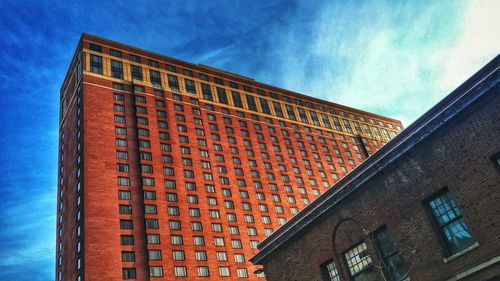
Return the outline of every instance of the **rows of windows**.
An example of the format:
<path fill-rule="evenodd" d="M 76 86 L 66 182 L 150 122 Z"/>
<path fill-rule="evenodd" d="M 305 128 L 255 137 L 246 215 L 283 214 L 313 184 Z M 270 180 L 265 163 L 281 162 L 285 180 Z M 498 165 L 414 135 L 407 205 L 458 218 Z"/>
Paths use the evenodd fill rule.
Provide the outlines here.
<path fill-rule="evenodd" d="M 278 179 L 275 175 L 276 169 L 281 173 L 281 180 L 286 183 L 283 188 L 290 195 L 270 194 L 273 204 L 291 203 L 290 213 L 298 213 L 298 207 L 293 206 L 299 201 L 296 197 L 293 193 L 297 191 L 304 196 L 308 194 L 305 187 L 300 186 L 295 189 L 288 174 L 294 172 L 296 184 L 304 185 L 303 173 L 312 178 L 318 177 L 326 179 L 324 187 L 328 186 L 326 167 L 321 160 L 323 154 L 316 159 L 314 167 L 307 159 L 312 151 L 319 151 L 315 136 L 307 133 L 305 138 L 297 131 L 298 127 L 293 126 L 292 134 L 286 126 L 278 130 L 273 126 L 267 127 L 274 145 L 269 147 L 262 141 L 266 138 L 261 124 L 255 123 L 253 127 L 257 137 L 257 146 L 263 153 L 265 159 L 269 159 L 269 152 L 263 152 L 271 148 L 275 155 L 281 157 L 280 139 L 276 135 L 281 131 L 287 151 L 290 156 L 292 166 L 285 165 L 284 157 L 275 164 L 266 161 L 259 165 L 254 153 L 246 152 L 256 150 L 254 142 L 250 136 L 249 124 L 242 120 L 238 121 L 245 138 L 241 140 L 243 147 L 247 147 L 243 159 L 237 150 L 233 151 L 231 159 L 237 179 L 237 187 L 247 188 L 247 182 L 240 178 L 248 173 L 254 180 L 255 193 L 244 190 L 238 190 L 243 210 L 252 212 L 240 218 L 230 211 L 235 208 L 235 201 L 231 198 L 233 192 L 229 187 L 229 178 L 223 175 L 230 173 L 224 155 L 216 153 L 228 148 L 220 142 L 221 136 L 218 128 L 220 124 L 214 114 L 208 112 L 204 120 L 198 107 L 192 107 L 194 122 L 189 127 L 183 112 L 189 109 L 183 104 L 174 102 L 172 116 L 176 122 L 167 122 L 166 105 L 155 99 L 155 109 L 166 114 L 155 114 L 162 155 L 164 186 L 171 191 L 165 192 L 165 198 L 169 205 L 166 212 L 172 217 L 168 222 L 168 228 L 172 231 L 170 245 L 183 245 L 188 238 L 194 246 L 202 246 L 207 243 L 206 230 L 210 228 L 215 236 L 211 237 L 214 245 L 235 250 L 247 248 L 256 248 L 260 235 L 270 235 L 272 231 L 272 217 L 266 214 L 270 209 L 265 193 L 258 190 L 263 188 L 262 178 L 268 178 L 270 191 L 278 191 L 278 185 L 272 182 Z M 196 180 L 197 176 L 192 168 L 194 164 L 192 153 L 192 147 L 198 148 L 202 168 L 206 170 L 200 176 L 204 179 L 205 200 L 209 206 L 223 206 L 226 211 L 225 218 L 229 223 L 241 220 L 248 225 L 228 225 L 227 232 L 231 237 L 224 236 L 221 222 L 212 222 L 208 228 L 199 221 L 190 221 L 187 226 L 179 219 L 173 219 L 182 215 L 177 205 L 180 196 L 175 190 L 180 182 L 183 182 L 186 191 L 197 191 Z M 157 200 L 157 190 L 147 190 L 157 184 L 154 177 L 147 175 L 153 173 L 154 169 L 152 162 L 154 156 L 149 150 L 151 146 L 151 127 L 152 121 L 148 112 L 152 108 L 146 106 L 148 97 L 142 96 L 139 91 L 134 97 L 138 140 L 140 154 L 143 191 L 144 200 Z M 132 215 L 132 206 L 128 203 L 132 198 L 131 191 L 123 189 L 130 186 L 128 159 L 128 145 L 124 102 L 125 96 L 115 92 L 114 97 L 117 169 L 120 174 L 117 179 L 120 188 L 118 195 L 120 200 L 119 213 L 126 215 Z M 159 222 L 154 215 L 161 212 L 153 201 L 145 201 L 144 210 L 146 217 L 144 222 L 148 236 L 148 243 L 159 241 L 159 237 L 151 236 L 149 232 L 160 228 Z M 167 129 L 169 125 L 176 129 L 180 155 L 179 162 L 183 168 L 174 170 L 171 144 Z M 193 219 L 201 217 L 201 210 L 195 205 L 200 203 L 200 192 L 194 194 L 188 193 L 183 197 L 189 205 L 188 214 Z M 320 144 L 324 151 L 331 151 L 330 145 L 337 148 L 339 158 L 350 147 L 360 148 L 341 142 L 340 147 L 337 142 L 320 137 Z M 272 205 L 277 215 L 277 222 L 282 225 L 286 222 L 283 205 Z M 260 220 L 264 226 L 263 233 L 259 233 L 255 225 L 254 209 L 261 211 Z M 209 210 L 208 214 L 212 220 L 221 219 L 224 215 L 218 207 Z M 133 220 L 123 218 L 120 222 L 120 228 L 127 230 L 134 229 Z M 210 160 L 208 149 L 207 136 L 212 142 L 216 165 Z M 235 236 L 243 234 L 256 238 L 247 245 L 243 245 L 242 240 Z M 150 261 L 161 260 L 162 252 L 152 249 Z M 193 144 L 186 133 L 194 127 L 198 139 Z M 240 141 L 226 130 L 229 145 L 237 145 Z M 245 201 L 253 194 L 261 202 L 256 207 Z M 134 268 L 124 267 L 125 276 L 135 276 Z M 224 117 L 222 121 L 228 126 L 233 125 L 232 117 Z M 125 251 L 124 262 L 133 260 L 132 253 Z M 297 156 L 303 157 L 306 169 L 299 167 Z M 192 236 L 186 237 L 182 232 L 187 228 L 194 231 Z M 185 258 L 184 253 L 176 252 L 173 258 L 181 260 Z M 245 262 L 245 256 L 241 254 L 234 257 L 235 261 Z M 293 143 L 297 143 L 300 152 L 295 156 Z M 133 237 L 123 238 L 124 243 L 133 243 Z M 302 197 L 300 203 L 309 204 L 309 198 Z M 215 170 L 219 175 L 219 186 L 215 182 Z M 264 173 L 256 168 L 261 165 L 268 171 Z M 332 171 L 336 171 L 335 164 L 327 164 Z M 220 188 L 220 196 L 215 196 L 216 186 Z M 327 161 L 334 161 L 333 157 L 327 154 Z M 313 195 L 319 195 L 319 189 L 314 189 Z M 182 101 L 182 97 L 174 97 L 174 101 Z M 211 133 L 206 131 L 206 119 Z M 248 167 L 243 168 L 244 161 L 248 161 Z M 183 176 L 184 181 L 177 181 L 179 176 Z M 220 253 L 220 257 L 222 262 L 224 254 Z M 157 274 L 163 274 L 162 268 Z M 178 276 L 183 276 L 180 269 Z M 168 135 L 161 137 L 162 132 Z"/>
<path fill-rule="evenodd" d="M 67 150 L 65 146 L 67 136 L 64 130 L 60 136 L 59 189 L 59 195 L 58 218 L 57 224 L 58 228 L 57 268 L 57 280 L 62 280 L 63 252 L 63 237 L 65 234 L 63 229 L 64 223 L 63 212 L 66 205 L 71 204 L 75 206 L 74 221 L 76 225 L 76 239 L 75 244 L 76 256 L 75 267 L 77 280 L 81 280 L 82 259 L 81 255 L 83 250 L 83 244 L 81 234 L 82 215 L 83 211 L 81 183 L 82 177 L 82 158 L 81 153 L 82 149 L 81 142 L 82 127 L 81 118 L 81 84 L 76 88 L 76 101 L 74 130 L 70 129 L 74 132 L 73 136 L 76 140 L 76 150 L 71 149 Z M 75 201 L 71 202 L 64 202 L 65 194 L 74 190 L 66 190 L 67 183 L 74 183 Z M 75 171 L 75 181 L 65 177 L 65 167 L 74 167 Z M 76 155 L 65 156 L 70 151 L 76 151 Z M 64 158 L 75 159 L 73 163 L 68 163 Z"/>
<path fill-rule="evenodd" d="M 251 87 L 246 86 L 241 89 L 252 94 L 242 93 L 236 90 L 242 88 L 237 83 L 229 82 L 231 90 L 223 87 L 224 83 L 223 79 L 214 79 L 215 86 L 202 82 L 199 85 L 203 99 L 210 101 L 216 100 L 221 103 L 249 110 L 305 123 L 354 134 L 371 136 L 381 139 L 389 140 L 395 136 L 397 131 L 401 130 L 400 126 L 351 113 L 347 113 L 341 110 L 337 111 L 331 108 L 327 109 L 320 105 L 314 106 L 310 103 L 295 98 L 295 104 L 299 106 L 305 106 L 311 109 L 307 109 L 289 104 L 284 104 L 284 109 L 280 102 L 275 101 L 271 101 L 265 98 L 253 96 L 253 91 Z M 183 79 L 184 91 L 191 94 L 197 94 L 197 82 L 190 78 L 193 77 L 191 70 L 184 70 L 182 74 L 189 77 Z M 90 54 L 90 71 L 99 74 L 103 74 L 103 69 L 102 56 Z M 111 59 L 111 76 L 115 78 L 123 79 L 123 66 L 121 61 Z M 166 80 L 169 88 L 174 92 L 179 92 L 180 88 L 180 78 L 172 74 L 166 74 Z M 144 81 L 142 66 L 131 64 L 130 65 L 130 75 L 133 80 Z M 153 85 L 162 86 L 161 72 L 149 68 L 149 80 Z M 166 71 L 178 72 L 174 66 L 166 67 Z M 286 96 L 281 96 L 283 102 L 293 102 Z M 264 90 L 258 90 L 256 94 L 263 94 Z M 271 98 L 278 98 L 278 94 L 272 94 Z M 199 79 L 204 80 L 205 75 L 201 75 Z M 158 68 L 154 65 L 148 64 L 150 66 Z M 310 110 L 314 108 L 319 111 Z M 133 62 L 142 61 L 138 60 Z"/>

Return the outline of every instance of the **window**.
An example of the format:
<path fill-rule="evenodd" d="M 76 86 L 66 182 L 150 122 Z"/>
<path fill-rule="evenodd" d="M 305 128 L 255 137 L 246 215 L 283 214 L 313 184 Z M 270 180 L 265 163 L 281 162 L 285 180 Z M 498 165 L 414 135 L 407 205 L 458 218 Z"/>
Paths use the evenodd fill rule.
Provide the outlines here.
<path fill-rule="evenodd" d="M 159 227 L 158 220 L 156 219 L 146 219 L 145 222 L 146 228 L 149 229 L 158 229 Z"/>
<path fill-rule="evenodd" d="M 131 200 L 131 195 L 130 191 L 125 191 L 122 190 L 118 191 L 118 198 L 122 200 Z"/>
<path fill-rule="evenodd" d="M 99 74 L 103 74 L 102 61 L 102 57 L 100 56 L 92 55 L 91 53 L 90 58 L 90 68 L 91 72 Z"/>
<path fill-rule="evenodd" d="M 132 214 L 132 206 L 130 205 L 124 205 L 120 204 L 119 207 L 119 213 L 122 214 Z"/>
<path fill-rule="evenodd" d="M 434 218 L 438 230 L 449 254 L 454 254 L 466 248 L 475 242 L 459 210 L 455 200 L 447 189 L 445 189 L 432 197 L 427 201 L 427 205 Z"/>
<path fill-rule="evenodd" d="M 141 58 L 138 56 L 131 54 L 129 54 L 129 60 L 139 63 L 141 63 Z"/>
<path fill-rule="evenodd" d="M 111 60 L 111 69 L 112 77 L 120 79 L 124 78 L 123 77 L 123 67 L 121 62 L 119 61 Z"/>
<path fill-rule="evenodd" d="M 216 90 L 217 88 L 217 94 L 219 102 L 224 104 L 228 104 L 227 94 L 226 93 L 224 89 L 222 88 L 217 87 Z"/>
<path fill-rule="evenodd" d="M 207 260 L 207 256 L 206 251 L 195 251 L 195 257 L 197 261 L 205 261 Z"/>
<path fill-rule="evenodd" d="M 326 281 L 340 281 L 340 277 L 339 276 L 338 271 L 334 262 L 331 258 L 330 260 L 326 262 L 320 266 L 321 268 L 323 279 Z"/>
<path fill-rule="evenodd" d="M 407 272 L 406 268 L 403 263 L 396 248 L 395 244 L 386 227 L 383 227 L 375 232 L 374 235 L 375 242 L 381 259 L 383 260 L 383 266 L 385 271 L 391 276 L 391 280 L 403 280 L 406 276 Z"/>
<path fill-rule="evenodd" d="M 133 224 L 132 220 L 120 220 L 120 229 L 133 229 Z"/>
<path fill-rule="evenodd" d="M 136 279 L 136 269 L 134 268 L 122 268 L 122 278 L 125 279 Z"/>
<path fill-rule="evenodd" d="M 363 273 L 363 271 L 367 269 L 371 264 L 372 260 L 368 252 L 367 246 L 365 242 L 361 242 L 343 254 L 348 267 L 350 275 L 353 277 L 357 276 Z"/>
<path fill-rule="evenodd" d="M 138 80 L 142 81 L 143 80 L 142 75 L 142 68 L 140 66 L 132 65 L 132 64 L 130 65 L 131 69 L 131 73 L 132 79 Z"/>
<path fill-rule="evenodd" d="M 189 79 L 185 79 L 185 83 L 186 91 L 190 93 L 194 93 L 195 95 L 196 91 L 194 81 Z"/>
<path fill-rule="evenodd" d="M 168 75 L 167 78 L 168 76 L 168 84 L 171 89 L 173 89 L 178 90 L 179 88 L 178 78 L 176 76 L 172 75 Z"/>
<path fill-rule="evenodd" d="M 241 98 L 240 93 L 234 91 L 230 92 L 232 93 L 233 102 L 234 106 L 238 107 L 243 108 L 243 103 Z"/>
<path fill-rule="evenodd" d="M 174 275 L 177 277 L 187 277 L 187 268 L 184 266 L 174 266 Z"/>
<path fill-rule="evenodd" d="M 212 90 L 210 89 L 210 85 L 203 83 L 201 83 L 201 91 L 203 95 L 203 98 L 207 100 L 213 100 L 212 94 Z"/>
<path fill-rule="evenodd" d="M 226 277 L 230 276 L 230 270 L 228 266 L 220 266 L 219 269 L 219 276 L 224 277 Z"/>
<path fill-rule="evenodd" d="M 151 83 L 155 85 L 160 85 L 161 87 L 161 79 L 160 72 L 152 70 L 150 70 L 150 79 Z"/>
<path fill-rule="evenodd" d="M 198 267 L 197 268 L 197 275 L 200 277 L 206 277 L 210 276 L 209 273 L 209 268 L 206 266 L 200 266 Z"/>
<path fill-rule="evenodd" d="M 133 235 L 121 235 L 121 245 L 134 245 L 134 239 Z"/>
<path fill-rule="evenodd" d="M 163 275 L 163 267 L 161 266 L 150 266 L 149 269 L 149 276 L 152 277 L 162 277 Z"/>
<path fill-rule="evenodd" d="M 121 58 L 122 56 L 122 52 L 117 50 L 111 49 L 110 50 L 110 55 L 112 56 Z"/>
<path fill-rule="evenodd" d="M 245 95 L 246 97 L 247 102 L 249 109 L 253 111 L 257 111 L 257 108 L 255 100 L 253 96 L 249 95 Z"/>
<path fill-rule="evenodd" d="M 183 245 L 183 239 L 182 235 L 171 235 L 171 244 L 174 245 Z"/>
<path fill-rule="evenodd" d="M 159 234 L 147 234 L 147 244 L 160 244 L 160 238 Z"/>
<path fill-rule="evenodd" d="M 179 261 L 185 260 L 185 254 L 183 250 L 175 250 L 173 251 L 172 252 L 173 256 L 173 260 L 181 260 Z"/>
<path fill-rule="evenodd" d="M 240 278 L 248 278 L 248 273 L 246 268 L 237 268 L 237 276 Z"/>
<path fill-rule="evenodd" d="M 121 255 L 122 259 L 122 262 L 134 262 L 135 260 L 135 252 L 131 251 L 122 251 Z"/>

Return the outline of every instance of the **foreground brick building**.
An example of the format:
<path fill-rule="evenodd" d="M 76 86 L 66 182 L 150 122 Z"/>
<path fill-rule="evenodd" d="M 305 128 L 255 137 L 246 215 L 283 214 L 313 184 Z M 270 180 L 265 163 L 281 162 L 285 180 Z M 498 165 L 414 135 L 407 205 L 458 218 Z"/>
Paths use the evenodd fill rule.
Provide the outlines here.
<path fill-rule="evenodd" d="M 402 129 L 399 121 L 306 96 L 257 82 L 252 79 L 209 67 L 189 63 L 90 35 L 84 34 L 80 41 L 61 89 L 61 99 L 58 204 L 56 280 L 111 280 L 128 279 L 149 280 L 185 278 L 189 280 L 230 280 L 241 278 L 264 280 L 248 259 L 257 252 L 256 245 L 262 240 L 392 138 Z"/>
<path fill-rule="evenodd" d="M 500 56 L 498 56 L 481 70 L 411 125 L 393 140 L 369 158 L 270 236 L 259 245 L 260 252 L 251 259 L 254 264 L 263 265 L 268 281 L 289 280 L 361 280 L 365 281 L 386 280 L 500 280 Z"/>

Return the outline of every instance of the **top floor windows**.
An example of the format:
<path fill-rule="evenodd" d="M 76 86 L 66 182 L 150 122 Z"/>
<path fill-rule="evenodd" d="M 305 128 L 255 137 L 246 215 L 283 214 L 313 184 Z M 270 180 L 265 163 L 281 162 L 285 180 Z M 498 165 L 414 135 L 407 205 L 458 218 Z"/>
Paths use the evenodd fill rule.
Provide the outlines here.
<path fill-rule="evenodd" d="M 141 63 L 141 58 L 138 56 L 131 54 L 129 54 L 129 60 L 139 63 Z"/>
<path fill-rule="evenodd" d="M 203 83 L 201 83 L 202 93 L 204 99 L 212 101 L 213 100 L 212 93 L 210 85 Z"/>
<path fill-rule="evenodd" d="M 270 115 L 271 113 L 269 106 L 268 101 L 265 99 L 260 98 L 260 103 L 262 110 L 263 113 L 268 114 Z"/>
<path fill-rule="evenodd" d="M 297 120 L 295 113 L 295 112 L 292 106 L 288 105 L 285 105 L 289 118 L 289 119 L 293 120 Z"/>
<path fill-rule="evenodd" d="M 149 59 L 148 61 L 148 65 L 154 67 L 159 68 L 159 62 L 154 60 Z"/>
<path fill-rule="evenodd" d="M 143 80 L 142 71 L 142 67 L 130 64 L 131 69 L 131 73 L 132 79 L 138 80 L 142 81 Z"/>
<path fill-rule="evenodd" d="M 214 78 L 214 82 L 221 85 L 224 85 L 224 83 L 223 79 L 215 77 Z"/>
<path fill-rule="evenodd" d="M 150 70 L 150 79 L 151 83 L 155 85 L 160 85 L 161 87 L 161 79 L 160 72 L 152 70 Z"/>
<path fill-rule="evenodd" d="M 227 95 L 224 89 L 222 88 L 217 87 L 217 93 L 218 99 L 220 103 L 228 104 L 228 102 Z"/>
<path fill-rule="evenodd" d="M 115 57 L 122 58 L 122 52 L 117 50 L 111 49 L 110 50 L 110 55 Z"/>
<path fill-rule="evenodd" d="M 273 105 L 276 116 L 283 118 L 284 117 L 281 105 L 280 103 L 276 102 L 273 101 Z"/>
<path fill-rule="evenodd" d="M 96 52 L 102 52 L 102 47 L 99 45 L 94 44 L 90 43 L 89 45 L 89 49 Z"/>
<path fill-rule="evenodd" d="M 233 101 L 234 106 L 238 107 L 243 108 L 243 103 L 241 98 L 240 93 L 236 92 L 237 91 L 232 91 L 232 95 Z"/>
<path fill-rule="evenodd" d="M 190 93 L 196 94 L 195 84 L 193 80 L 189 79 L 185 79 L 185 83 L 186 91 Z"/>
<path fill-rule="evenodd" d="M 102 61 L 102 57 L 100 56 L 92 55 L 91 53 L 90 58 L 90 71 L 94 73 L 101 74 L 103 74 Z"/>
<path fill-rule="evenodd" d="M 114 60 L 111 60 L 111 71 L 112 77 L 120 79 L 124 78 L 123 77 L 123 67 L 122 62 Z"/>
<path fill-rule="evenodd" d="M 250 95 L 246 95 L 246 98 L 249 109 L 253 111 L 257 111 L 257 107 L 255 102 L 255 98 L 254 97 Z"/>
<path fill-rule="evenodd" d="M 177 89 L 178 91 L 179 87 L 178 78 L 176 76 L 168 74 L 170 75 L 166 76 L 168 77 L 168 86 L 173 89 Z"/>
<path fill-rule="evenodd" d="M 298 108 L 299 114 L 301 121 L 305 123 L 309 123 L 306 112 L 304 109 L 300 108 Z"/>

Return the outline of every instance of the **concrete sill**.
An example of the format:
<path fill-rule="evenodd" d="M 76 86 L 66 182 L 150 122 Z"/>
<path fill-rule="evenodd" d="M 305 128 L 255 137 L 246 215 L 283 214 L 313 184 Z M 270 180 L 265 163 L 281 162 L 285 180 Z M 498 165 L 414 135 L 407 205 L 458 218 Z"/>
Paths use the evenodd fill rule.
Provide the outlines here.
<path fill-rule="evenodd" d="M 463 255 L 464 255 L 469 252 L 478 247 L 479 247 L 479 244 L 480 243 L 476 242 L 475 243 L 468 247 L 448 257 L 443 259 L 444 262 L 447 263 L 448 263 Z"/>

